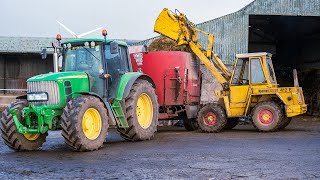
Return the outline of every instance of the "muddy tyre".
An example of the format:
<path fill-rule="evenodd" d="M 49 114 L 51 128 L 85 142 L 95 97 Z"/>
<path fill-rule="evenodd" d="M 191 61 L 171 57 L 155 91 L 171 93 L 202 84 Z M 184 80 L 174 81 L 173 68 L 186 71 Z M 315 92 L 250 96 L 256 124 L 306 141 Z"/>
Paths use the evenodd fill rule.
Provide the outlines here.
<path fill-rule="evenodd" d="M 107 111 L 103 103 L 98 98 L 91 96 L 80 96 L 68 102 L 66 106 L 63 110 L 63 114 L 61 118 L 62 136 L 64 137 L 66 145 L 72 149 L 76 151 L 93 151 L 98 149 L 103 146 L 103 143 L 107 135 L 108 131 L 108 120 Z"/>
<path fill-rule="evenodd" d="M 227 122 L 226 113 L 225 111 L 220 105 L 216 104 L 208 104 L 201 108 L 201 109 L 198 114 L 197 120 L 199 127 L 199 128 L 202 132 L 209 133 L 217 133 L 221 131 L 226 126 Z"/>
<path fill-rule="evenodd" d="M 292 118 L 293 117 L 284 117 L 279 127 L 279 130 L 285 129 L 291 122 Z"/>
<path fill-rule="evenodd" d="M 123 138 L 129 141 L 150 140 L 154 135 L 157 129 L 158 121 L 158 106 L 157 97 L 155 93 L 155 90 L 151 84 L 147 80 L 138 79 L 133 85 L 128 96 L 125 100 L 125 108 L 127 120 L 129 126 L 130 127 L 126 129 L 118 128 L 118 130 Z"/>
<path fill-rule="evenodd" d="M 17 115 L 18 118 L 23 125 L 23 120 L 21 116 L 21 112 L 23 108 L 28 106 L 27 101 L 22 100 L 18 100 L 18 101 L 12 103 L 8 106 L 6 108 L 2 113 L 1 120 L 1 136 L 5 144 L 10 148 L 16 151 L 26 151 L 37 150 L 46 140 L 47 133 L 43 134 L 20 134 L 17 130 L 12 116 L 9 112 L 11 108 L 14 108 L 18 110 Z"/>
<path fill-rule="evenodd" d="M 252 111 L 252 119 L 254 127 L 258 130 L 264 132 L 270 132 L 278 130 L 281 124 L 282 119 L 284 118 L 283 113 L 283 112 L 278 104 L 272 101 L 264 101 L 266 102 L 262 102 L 258 103 Z"/>
<path fill-rule="evenodd" d="M 225 127 L 224 126 L 224 130 L 230 130 L 236 127 L 237 126 L 239 121 L 238 122 L 239 118 L 228 118 L 227 121 L 227 123 Z"/>

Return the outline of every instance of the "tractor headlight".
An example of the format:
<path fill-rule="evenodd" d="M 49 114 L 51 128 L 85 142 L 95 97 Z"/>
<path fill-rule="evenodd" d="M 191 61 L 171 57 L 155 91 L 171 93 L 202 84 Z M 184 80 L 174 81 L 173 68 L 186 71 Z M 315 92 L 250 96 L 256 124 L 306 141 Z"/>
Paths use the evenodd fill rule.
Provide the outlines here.
<path fill-rule="evenodd" d="M 27 100 L 30 101 L 48 101 L 48 94 L 45 92 L 29 92 L 31 93 L 27 93 Z"/>

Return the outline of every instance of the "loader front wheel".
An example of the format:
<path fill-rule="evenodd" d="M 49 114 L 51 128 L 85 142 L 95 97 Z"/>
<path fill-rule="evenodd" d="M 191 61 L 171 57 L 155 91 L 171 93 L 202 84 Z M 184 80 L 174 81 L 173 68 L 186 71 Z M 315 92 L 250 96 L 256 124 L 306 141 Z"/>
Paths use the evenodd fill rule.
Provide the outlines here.
<path fill-rule="evenodd" d="M 118 130 L 123 138 L 130 141 L 146 140 L 150 140 L 154 135 L 157 129 L 158 119 L 158 106 L 157 97 L 155 93 L 155 90 L 149 82 L 145 80 L 139 79 L 132 85 L 129 95 L 125 100 L 126 115 L 129 128 L 124 129 L 120 128 Z"/>
<path fill-rule="evenodd" d="M 225 111 L 220 105 L 216 104 L 208 104 L 201 108 L 201 109 L 198 114 L 197 120 L 199 127 L 202 132 L 211 133 L 217 133 L 221 131 L 226 126 L 227 122 L 226 114 Z"/>
<path fill-rule="evenodd" d="M 270 132 L 278 130 L 280 128 L 281 122 L 284 117 L 281 109 L 279 105 L 272 101 L 264 101 L 266 102 L 261 102 L 257 104 L 255 108 L 253 109 L 252 118 L 253 124 L 256 129 L 263 132 Z"/>
<path fill-rule="evenodd" d="M 81 96 L 68 102 L 66 107 L 64 108 L 62 117 L 61 118 L 62 136 L 63 136 L 68 147 L 69 147 L 76 151 L 93 151 L 98 149 L 103 146 L 103 143 L 107 135 L 109 125 L 108 124 L 108 120 L 107 111 L 102 102 L 98 98 L 91 96 Z"/>
<path fill-rule="evenodd" d="M 23 108 L 28 106 L 27 101 L 22 100 L 18 100 L 18 101 L 12 103 L 8 106 L 6 108 L 2 113 L 1 120 L 1 136 L 4 141 L 5 144 L 10 148 L 16 151 L 28 151 L 35 150 L 42 146 L 46 139 L 47 133 L 43 134 L 38 133 L 32 134 L 21 134 L 17 132 L 16 126 L 14 122 L 13 117 L 10 113 L 10 109 L 14 108 L 19 111 L 17 113 L 17 118 L 19 119 L 22 124 L 24 124 L 24 120 L 21 115 L 21 112 Z"/>

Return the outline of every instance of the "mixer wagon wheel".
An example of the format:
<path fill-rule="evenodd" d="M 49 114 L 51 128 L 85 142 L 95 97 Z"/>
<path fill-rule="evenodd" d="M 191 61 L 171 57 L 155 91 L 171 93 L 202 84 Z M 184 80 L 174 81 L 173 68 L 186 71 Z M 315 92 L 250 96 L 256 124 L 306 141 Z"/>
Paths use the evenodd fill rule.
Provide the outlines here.
<path fill-rule="evenodd" d="M 66 106 L 63 110 L 63 114 L 61 118 L 62 136 L 63 136 L 68 147 L 69 147 L 76 151 L 93 151 L 98 149 L 103 146 L 103 143 L 107 135 L 109 126 L 108 121 L 107 111 L 103 103 L 98 98 L 91 96 L 80 96 L 68 102 Z"/>
<path fill-rule="evenodd" d="M 123 129 L 117 128 L 123 138 L 130 141 L 143 140 L 150 140 L 154 135 L 157 129 L 158 119 L 158 106 L 157 97 L 155 93 L 155 90 L 149 82 L 145 80 L 138 79 L 133 85 L 128 96 L 125 100 L 126 115 L 129 128 Z"/>
<path fill-rule="evenodd" d="M 238 122 L 239 118 L 228 118 L 227 121 L 227 123 L 225 127 L 223 128 L 226 130 L 230 130 L 237 126 L 239 121 Z"/>
<path fill-rule="evenodd" d="M 179 113 L 179 119 L 180 117 L 183 121 L 183 124 L 186 130 L 189 131 L 193 131 L 197 130 L 199 126 L 197 121 L 196 118 L 191 118 L 190 120 L 187 116 L 186 112 L 181 112 L 183 113 Z"/>
<path fill-rule="evenodd" d="M 1 120 L 1 137 L 3 138 L 4 142 L 8 147 L 17 151 L 26 151 L 35 150 L 42 146 L 42 145 L 46 140 L 47 133 L 43 134 L 38 133 L 36 134 L 22 134 L 18 133 L 12 116 L 9 112 L 11 108 L 14 108 L 18 110 L 17 115 L 18 118 L 23 125 L 23 120 L 21 116 L 21 111 L 23 108 L 28 106 L 27 101 L 22 100 L 18 100 L 18 101 L 12 103 L 8 106 L 6 108 L 2 113 Z"/>
<path fill-rule="evenodd" d="M 199 127 L 202 132 L 211 133 L 215 132 L 216 133 L 221 131 L 226 126 L 227 122 L 226 114 L 225 111 L 220 105 L 216 104 L 208 104 L 201 108 L 201 109 L 198 114 L 197 121 L 199 125 Z"/>
<path fill-rule="evenodd" d="M 280 128 L 282 120 L 283 120 L 284 116 L 283 112 L 278 104 L 272 101 L 266 101 L 258 103 L 252 111 L 252 119 L 254 127 L 258 130 L 264 132 L 270 132 L 278 130 Z"/>

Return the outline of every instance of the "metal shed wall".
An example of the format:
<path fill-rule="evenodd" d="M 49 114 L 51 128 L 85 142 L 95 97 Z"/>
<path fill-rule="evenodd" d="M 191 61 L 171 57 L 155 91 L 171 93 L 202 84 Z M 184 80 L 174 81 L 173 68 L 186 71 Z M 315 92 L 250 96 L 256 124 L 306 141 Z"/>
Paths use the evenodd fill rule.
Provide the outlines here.
<path fill-rule="evenodd" d="M 256 0 L 240 10 L 234 13 L 215 19 L 202 23 L 201 23 L 196 26 L 200 29 L 215 35 L 215 41 L 214 52 L 218 54 L 223 61 L 227 64 L 233 64 L 235 59 L 235 54 L 240 53 L 244 53 L 248 52 L 249 16 L 250 14 L 255 15 L 277 15 L 300 16 L 320 16 L 320 0 Z M 139 42 L 133 45 L 141 45 L 145 44 L 149 45 L 156 37 Z M 200 42 L 205 47 L 207 43 L 207 38 L 202 35 L 199 36 Z M 192 20 L 192 16 L 188 18 Z"/>

